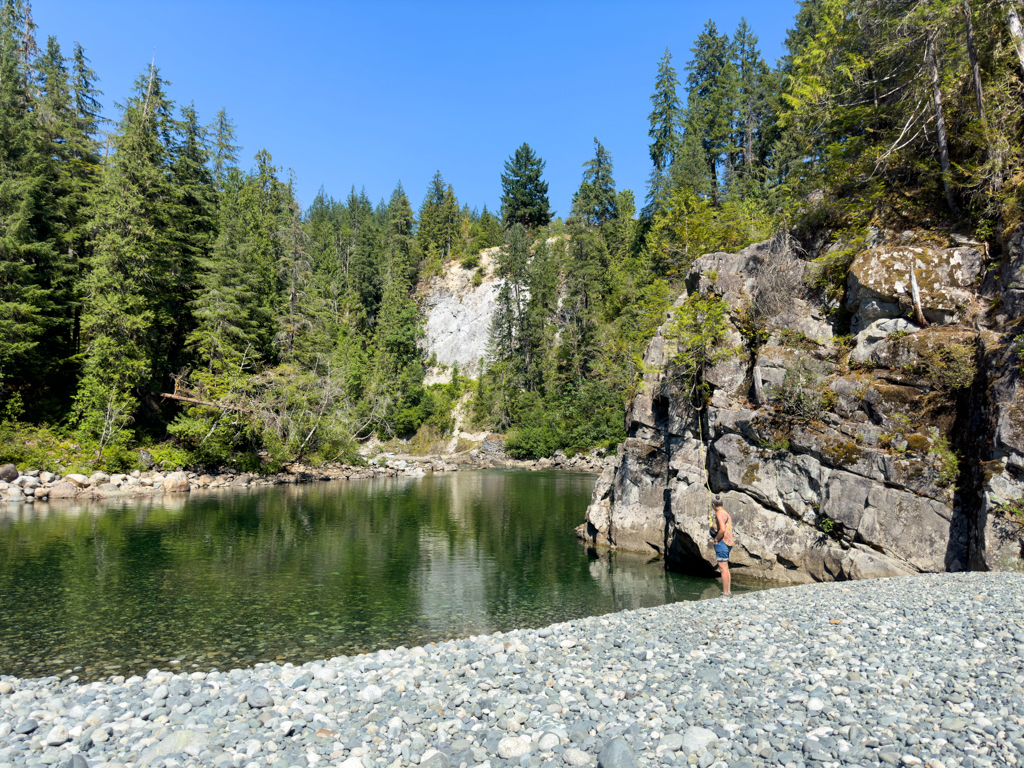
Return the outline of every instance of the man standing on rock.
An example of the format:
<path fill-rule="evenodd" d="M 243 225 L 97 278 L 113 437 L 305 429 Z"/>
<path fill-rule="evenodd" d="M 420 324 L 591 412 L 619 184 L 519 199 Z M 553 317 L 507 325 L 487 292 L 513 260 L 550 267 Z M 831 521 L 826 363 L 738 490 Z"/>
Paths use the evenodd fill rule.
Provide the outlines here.
<path fill-rule="evenodd" d="M 718 497 L 713 502 L 715 522 L 711 532 L 714 537 L 714 550 L 722 579 L 723 597 L 731 597 L 731 576 L 728 563 L 730 550 L 734 543 L 731 515 L 726 511 Z"/>

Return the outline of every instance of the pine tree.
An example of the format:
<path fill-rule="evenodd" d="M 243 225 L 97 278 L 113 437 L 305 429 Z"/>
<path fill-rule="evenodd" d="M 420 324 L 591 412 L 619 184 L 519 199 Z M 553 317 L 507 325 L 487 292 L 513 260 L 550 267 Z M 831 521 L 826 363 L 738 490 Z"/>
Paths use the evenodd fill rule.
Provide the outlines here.
<path fill-rule="evenodd" d="M 411 206 L 400 181 L 393 192 L 387 205 L 386 224 L 384 230 L 384 272 L 389 276 L 393 272 L 407 284 L 412 285 L 416 279 L 416 266 L 413 247 L 415 220 Z"/>
<path fill-rule="evenodd" d="M 528 143 L 523 143 L 504 164 L 504 172 L 501 176 L 502 193 L 501 206 L 503 223 L 506 228 L 515 223 L 520 223 L 528 229 L 534 229 L 548 225 L 552 217 L 552 213 L 548 199 L 548 185 L 541 177 L 546 164 L 533 150 Z"/>
<path fill-rule="evenodd" d="M 218 184 L 222 183 L 229 170 L 237 166 L 238 154 L 241 147 L 233 143 L 237 140 L 235 124 L 228 116 L 225 109 L 221 109 L 216 115 L 211 131 L 214 137 L 210 160 L 214 179 Z"/>
<path fill-rule="evenodd" d="M 210 256 L 200 261 L 200 285 L 192 310 L 196 324 L 188 339 L 188 343 L 199 365 L 198 373 L 207 375 L 206 386 L 216 397 L 228 390 L 227 381 L 252 370 L 259 357 L 259 345 L 257 327 L 261 317 L 253 284 L 253 273 L 246 268 L 244 257 L 246 235 L 242 208 L 243 194 L 247 181 L 244 175 L 236 169 L 227 172 L 218 201 L 218 235 Z"/>
<path fill-rule="evenodd" d="M 579 217 L 590 226 L 599 227 L 616 216 L 616 195 L 613 176 L 613 163 L 610 155 L 595 136 L 595 156 L 583 164 L 584 170 L 583 181 L 573 198 L 573 216 Z"/>
<path fill-rule="evenodd" d="M 82 323 L 89 347 L 75 404 L 81 428 L 103 446 L 123 430 L 148 386 L 163 384 L 166 368 L 164 341 L 156 332 L 160 298 L 168 288 L 171 269 L 169 258 L 176 248 L 165 204 L 174 195 L 169 182 L 171 103 L 164 94 L 164 82 L 153 66 L 135 82 L 135 92 L 122 108 L 122 118 L 113 142 L 116 150 L 106 168 L 93 205 L 95 238 L 84 284 L 86 307 Z"/>
<path fill-rule="evenodd" d="M 529 235 L 523 225 L 518 223 L 507 229 L 505 242 L 496 255 L 494 271 L 495 277 L 502 281 L 496 300 L 495 312 L 490 331 L 489 354 L 494 361 L 504 363 L 517 372 L 514 376 L 516 386 L 521 386 L 521 371 L 530 367 L 525 324 L 529 275 L 530 245 Z"/>
<path fill-rule="evenodd" d="M 700 139 L 710 177 L 710 193 L 716 205 L 719 201 L 723 165 L 732 149 L 732 117 L 736 100 L 736 73 L 732 61 L 732 47 L 727 35 L 719 35 L 715 23 L 709 20 L 691 50 L 693 57 L 686 67 L 688 94 L 684 132 L 694 134 Z"/>
<path fill-rule="evenodd" d="M 239 194 L 238 207 L 241 231 L 238 241 L 238 253 L 243 268 L 250 275 L 254 301 L 251 316 L 257 334 L 258 358 L 265 360 L 273 359 L 277 315 L 283 287 L 280 269 L 282 258 L 282 243 L 277 234 L 281 228 L 287 211 L 287 189 L 278 178 L 271 153 L 264 149 L 255 154 L 255 166 L 247 175 Z"/>
<path fill-rule="evenodd" d="M 190 306 L 194 302 L 199 264 L 209 256 L 216 236 L 216 194 L 213 178 L 208 167 L 210 152 L 204 131 L 193 104 L 182 109 L 177 126 L 177 140 L 169 171 L 174 198 L 165 202 L 175 239 L 173 257 L 170 261 L 165 293 L 161 302 L 160 328 L 168 347 L 168 367 L 178 369 L 185 365 L 182 355 L 187 337 L 191 330 Z"/>
<path fill-rule="evenodd" d="M 442 252 L 445 259 L 451 259 L 453 248 L 457 244 L 461 225 L 458 203 L 451 184 L 447 184 L 445 188 L 438 213 L 439 220 Z"/>
<path fill-rule="evenodd" d="M 670 171 L 676 157 L 680 136 L 681 106 L 677 92 L 679 83 L 675 68 L 671 64 L 671 53 L 667 47 L 659 63 L 654 92 L 650 98 L 653 108 L 648 117 L 650 127 L 648 133 L 651 140 L 649 151 L 653 167 L 649 180 L 645 216 L 649 218 L 662 201 L 670 181 Z"/>
<path fill-rule="evenodd" d="M 78 128 L 80 134 L 94 140 L 102 119 L 100 115 L 101 105 L 97 97 L 103 93 L 94 87 L 98 79 L 96 74 L 89 65 L 89 60 L 85 55 L 84 48 L 77 42 L 73 50 L 72 87 L 74 96 L 75 110 L 79 124 Z M 89 145 L 88 152 L 95 152 L 95 146 Z"/>
<path fill-rule="evenodd" d="M 773 123 L 774 116 L 769 111 L 769 88 L 773 85 L 768 67 L 758 49 L 758 40 L 744 18 L 740 23 L 733 38 L 733 67 L 736 74 L 736 106 L 735 119 L 731 143 L 733 152 L 730 164 L 748 188 L 758 166 L 763 163 L 769 149 L 764 140 L 765 129 Z"/>
<path fill-rule="evenodd" d="M 0 11 L 0 404 L 23 392 L 26 400 L 38 400 L 42 388 L 48 388 L 53 363 L 68 351 L 66 347 L 48 348 L 61 337 L 58 328 L 66 287 L 57 258 L 57 245 L 64 232 L 54 194 L 58 171 L 48 135 L 39 133 L 37 115 L 30 109 L 36 106 L 27 90 L 30 80 L 25 68 L 23 56 L 31 30 L 21 3 L 7 2 Z M 50 344 L 43 345 L 51 333 Z"/>

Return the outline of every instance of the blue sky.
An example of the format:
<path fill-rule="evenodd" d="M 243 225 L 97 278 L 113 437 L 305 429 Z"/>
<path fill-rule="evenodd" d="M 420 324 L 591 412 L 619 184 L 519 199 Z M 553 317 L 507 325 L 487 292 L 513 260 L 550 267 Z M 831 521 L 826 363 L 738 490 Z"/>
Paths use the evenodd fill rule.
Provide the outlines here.
<path fill-rule="evenodd" d="M 613 155 L 617 188 L 632 188 L 641 201 L 649 169 L 647 122 L 657 63 L 667 45 L 682 80 L 691 45 L 709 18 L 730 35 L 743 15 L 759 37 L 766 61 L 775 62 L 798 5 L 791 0 L 741 0 L 729 3 L 675 2 L 333 2 L 236 0 L 35 0 L 33 6 L 41 47 L 48 35 L 56 35 L 66 55 L 79 40 L 100 77 L 106 115 L 111 117 L 153 55 L 177 103 L 193 101 L 205 123 L 223 106 L 236 123 L 244 168 L 259 149 L 269 149 L 277 165 L 296 170 L 300 201 L 307 206 L 321 186 L 333 197 L 344 197 L 353 183 L 375 201 L 388 197 L 399 179 L 417 208 L 435 171 L 439 169 L 461 202 L 496 209 L 500 200 L 502 163 L 526 140 L 545 160 L 552 207 L 565 216 L 596 135 Z"/>

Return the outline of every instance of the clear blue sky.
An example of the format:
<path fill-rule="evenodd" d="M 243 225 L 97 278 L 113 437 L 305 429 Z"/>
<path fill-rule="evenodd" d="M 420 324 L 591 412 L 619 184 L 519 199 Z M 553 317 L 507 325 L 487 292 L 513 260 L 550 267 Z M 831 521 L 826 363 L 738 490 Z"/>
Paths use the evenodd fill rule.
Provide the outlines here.
<path fill-rule="evenodd" d="M 649 168 L 647 122 L 657 63 L 667 45 L 682 80 L 691 45 L 709 18 L 730 35 L 743 15 L 759 37 L 765 60 L 774 65 L 798 5 L 792 0 L 736 0 L 730 3 L 683 2 L 386 2 L 329 2 L 249 0 L 34 0 L 40 47 L 54 34 L 68 55 L 76 39 L 84 46 L 100 79 L 106 116 L 117 118 L 115 103 L 123 100 L 154 54 L 175 103 L 194 101 L 204 123 L 223 107 L 236 123 L 244 168 L 259 149 L 269 149 L 277 165 L 297 172 L 299 201 L 308 206 L 321 185 L 334 197 L 344 197 L 353 183 L 375 202 L 388 196 L 400 179 L 417 209 L 434 172 L 439 169 L 462 203 L 498 208 L 502 164 L 524 140 L 545 159 L 552 206 L 564 217 L 596 135 L 613 155 L 617 188 L 632 188 L 642 201 Z"/>

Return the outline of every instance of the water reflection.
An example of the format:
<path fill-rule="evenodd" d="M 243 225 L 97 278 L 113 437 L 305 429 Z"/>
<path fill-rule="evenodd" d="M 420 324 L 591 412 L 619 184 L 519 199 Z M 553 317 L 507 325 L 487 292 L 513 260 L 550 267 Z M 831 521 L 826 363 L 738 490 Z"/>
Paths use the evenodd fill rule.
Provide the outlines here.
<path fill-rule="evenodd" d="M 30 676 L 76 671 L 85 678 L 144 671 L 151 667 L 228 668 L 269 660 L 301 662 L 319 658 L 558 621 L 702 596 L 705 588 L 717 595 L 717 584 L 667 573 L 640 557 L 590 553 L 575 541 L 572 528 L 581 521 L 595 479 L 590 475 L 488 471 L 411 479 L 353 481 L 101 502 L 64 501 L 0 508 L 0 673 Z"/>

